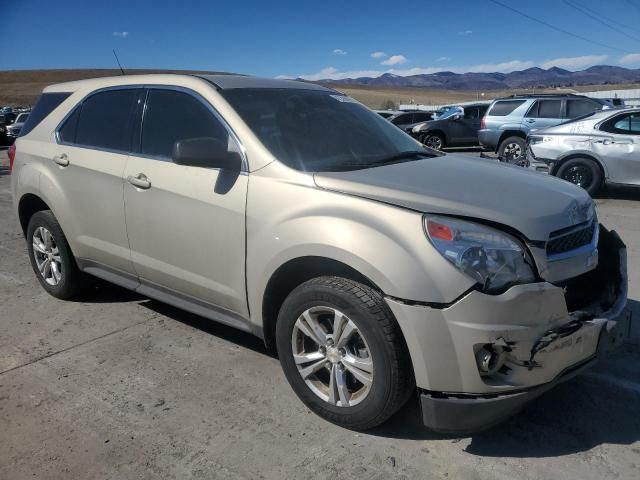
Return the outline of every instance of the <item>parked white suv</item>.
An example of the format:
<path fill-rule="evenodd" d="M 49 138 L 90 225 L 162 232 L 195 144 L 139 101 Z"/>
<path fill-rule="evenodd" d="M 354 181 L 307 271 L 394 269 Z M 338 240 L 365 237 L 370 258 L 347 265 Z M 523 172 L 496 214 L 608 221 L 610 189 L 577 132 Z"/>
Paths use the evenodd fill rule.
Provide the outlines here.
<path fill-rule="evenodd" d="M 354 429 L 369 429 L 390 417 L 418 390 L 425 424 L 440 431 L 469 431 L 485 427 L 514 413 L 527 401 L 594 362 L 611 337 L 616 318 L 626 302 L 626 250 L 618 236 L 599 225 L 591 198 L 583 190 L 567 182 L 507 165 L 432 151 L 348 96 L 310 83 L 228 76 L 148 75 L 86 80 L 47 87 L 10 152 L 13 197 L 34 270 L 44 289 L 59 299 L 79 295 L 84 272 L 264 338 L 268 346 L 276 346 L 287 379 L 299 397 L 314 411 L 335 423 Z"/>

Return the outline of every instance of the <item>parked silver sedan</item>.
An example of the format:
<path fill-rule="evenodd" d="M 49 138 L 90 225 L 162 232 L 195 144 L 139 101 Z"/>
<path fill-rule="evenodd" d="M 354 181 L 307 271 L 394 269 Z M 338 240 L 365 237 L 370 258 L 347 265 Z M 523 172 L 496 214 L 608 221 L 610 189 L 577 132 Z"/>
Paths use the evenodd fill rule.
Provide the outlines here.
<path fill-rule="evenodd" d="M 549 173 L 582 187 L 592 195 L 605 184 L 640 185 L 640 108 L 598 111 L 556 126 L 536 131 L 529 135 L 527 154 L 529 163 L 538 163 L 543 162 L 549 165 Z"/>

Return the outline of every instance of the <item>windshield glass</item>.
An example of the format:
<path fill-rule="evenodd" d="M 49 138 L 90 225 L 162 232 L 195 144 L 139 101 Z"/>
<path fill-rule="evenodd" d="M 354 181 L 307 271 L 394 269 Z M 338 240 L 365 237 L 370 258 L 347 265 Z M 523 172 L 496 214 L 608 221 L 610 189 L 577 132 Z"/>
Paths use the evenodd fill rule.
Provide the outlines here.
<path fill-rule="evenodd" d="M 279 160 L 296 170 L 319 172 L 375 167 L 390 162 L 408 161 L 424 156 L 436 156 L 435 152 L 427 148 L 375 113 L 351 98 L 335 92 L 297 89 L 244 88 L 224 90 L 220 92 L 269 151 Z"/>
<path fill-rule="evenodd" d="M 16 120 L 16 123 L 23 123 L 27 120 L 28 116 L 28 114 L 22 114 L 18 116 Z"/>
<path fill-rule="evenodd" d="M 443 112 L 438 118 L 439 119 L 445 119 L 453 116 L 457 114 L 464 114 L 464 109 L 461 107 L 456 107 L 450 107 Z"/>

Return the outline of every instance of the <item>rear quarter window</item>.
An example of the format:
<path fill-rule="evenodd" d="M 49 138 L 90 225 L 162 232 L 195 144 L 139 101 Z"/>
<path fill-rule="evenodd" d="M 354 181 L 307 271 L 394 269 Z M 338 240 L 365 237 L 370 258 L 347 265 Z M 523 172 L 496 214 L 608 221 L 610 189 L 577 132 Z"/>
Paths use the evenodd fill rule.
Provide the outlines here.
<path fill-rule="evenodd" d="M 510 114 L 517 108 L 525 103 L 525 100 L 506 100 L 502 101 L 497 101 L 491 108 L 488 113 L 489 116 L 506 116 Z"/>
<path fill-rule="evenodd" d="M 20 136 L 24 136 L 31 132 L 36 126 L 54 110 L 65 100 L 71 95 L 71 93 L 62 92 L 58 93 L 46 93 L 42 94 L 21 129 Z"/>

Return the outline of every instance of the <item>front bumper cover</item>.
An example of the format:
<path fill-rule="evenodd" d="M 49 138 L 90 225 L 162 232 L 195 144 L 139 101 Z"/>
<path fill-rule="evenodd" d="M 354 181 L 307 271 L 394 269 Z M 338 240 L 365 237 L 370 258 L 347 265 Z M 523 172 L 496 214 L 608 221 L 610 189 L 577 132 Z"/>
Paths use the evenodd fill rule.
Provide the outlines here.
<path fill-rule="evenodd" d="M 413 305 L 404 305 L 388 300 L 404 334 L 412 358 L 417 385 L 419 389 L 425 425 L 437 431 L 452 433 L 465 433 L 489 427 L 518 411 L 524 404 L 597 361 L 612 342 L 621 340 L 614 321 L 623 311 L 627 297 L 626 248 L 615 232 L 602 229 L 600 246 L 602 267 L 592 273 L 607 278 L 603 282 L 605 292 L 597 298 L 589 296 L 588 301 L 579 304 L 583 306 L 569 313 L 567 307 L 570 296 L 565 299 L 569 286 L 562 287 L 545 283 L 517 286 L 501 295 L 493 296 L 472 292 L 451 306 L 439 309 Z M 480 376 L 474 356 L 474 346 L 488 343 L 505 345 L 508 357 L 505 367 L 491 377 Z"/>

